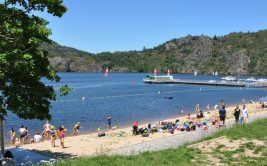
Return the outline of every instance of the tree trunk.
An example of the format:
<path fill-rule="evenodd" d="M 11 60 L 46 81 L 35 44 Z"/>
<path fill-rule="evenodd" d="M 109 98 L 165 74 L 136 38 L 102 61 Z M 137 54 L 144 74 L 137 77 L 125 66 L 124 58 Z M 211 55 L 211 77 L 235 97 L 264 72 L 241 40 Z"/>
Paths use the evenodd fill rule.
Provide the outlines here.
<path fill-rule="evenodd" d="M 4 138 L 3 125 L 3 121 L 4 120 L 0 119 L 0 138 L 1 150 L 1 154 L 4 155 Z"/>

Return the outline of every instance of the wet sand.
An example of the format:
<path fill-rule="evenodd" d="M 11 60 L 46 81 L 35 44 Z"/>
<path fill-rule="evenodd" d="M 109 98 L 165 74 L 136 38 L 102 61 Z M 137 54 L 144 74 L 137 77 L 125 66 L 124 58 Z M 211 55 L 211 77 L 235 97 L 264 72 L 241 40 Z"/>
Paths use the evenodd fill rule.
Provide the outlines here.
<path fill-rule="evenodd" d="M 174 135 L 167 132 L 158 132 L 153 134 L 149 134 L 149 137 L 143 137 L 140 135 L 136 136 L 132 135 L 132 127 L 123 128 L 114 130 L 106 131 L 106 136 L 102 137 L 98 137 L 97 132 L 93 133 L 76 136 L 67 136 L 65 139 L 65 147 L 63 150 L 60 146 L 59 139 L 56 140 L 56 147 L 52 147 L 49 140 L 39 143 L 22 145 L 21 148 L 27 149 L 29 150 L 33 150 L 37 152 L 48 154 L 55 154 L 54 157 L 57 157 L 56 154 L 66 154 L 67 157 L 84 156 L 96 155 L 98 154 L 107 152 L 116 149 L 133 145 L 138 144 L 145 142 L 164 138 L 168 137 L 182 133 L 181 131 L 175 130 Z M 261 109 L 258 102 L 253 104 L 246 104 L 247 108 L 249 111 L 249 116 L 257 115 L 262 114 L 267 114 L 267 109 Z M 225 121 L 234 120 L 233 113 L 235 106 L 230 106 L 226 108 L 227 112 L 227 117 Z M 170 119 L 161 120 L 164 121 L 175 122 L 176 119 L 183 121 L 187 116 L 179 117 L 178 116 Z M 214 110 L 210 112 L 210 117 L 217 117 L 219 112 Z M 147 127 L 147 124 L 142 124 L 138 127 Z M 191 117 L 196 117 L 196 115 L 192 113 Z M 70 128 L 68 132 L 73 132 Z M 203 111 L 203 112 L 205 116 L 205 111 Z M 71 133 L 68 134 L 71 135 Z"/>

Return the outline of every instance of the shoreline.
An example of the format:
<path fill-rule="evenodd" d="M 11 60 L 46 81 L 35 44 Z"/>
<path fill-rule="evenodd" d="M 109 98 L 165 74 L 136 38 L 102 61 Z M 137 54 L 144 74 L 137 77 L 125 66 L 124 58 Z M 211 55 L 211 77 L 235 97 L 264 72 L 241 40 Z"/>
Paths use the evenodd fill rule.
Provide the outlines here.
<path fill-rule="evenodd" d="M 97 132 L 93 132 L 85 134 L 84 133 L 77 136 L 67 136 L 65 140 L 65 144 L 66 148 L 62 149 L 59 146 L 59 141 L 57 138 L 56 143 L 57 147 L 51 147 L 50 141 L 46 141 L 39 143 L 22 145 L 21 148 L 29 150 L 33 150 L 40 153 L 44 152 L 48 152 L 52 154 L 55 153 L 61 153 L 68 154 L 68 156 L 78 157 L 79 156 L 90 156 L 100 154 L 116 149 L 130 146 L 142 143 L 156 140 L 161 139 L 183 133 L 186 134 L 185 132 L 175 131 L 173 135 L 167 132 L 158 132 L 153 134 L 149 134 L 149 137 L 143 137 L 139 135 L 135 136 L 132 135 L 132 126 L 129 127 L 119 128 L 115 130 L 111 130 L 107 132 L 105 137 L 98 137 Z M 259 108 L 259 102 L 252 104 L 246 104 L 250 115 L 267 114 L 267 109 L 263 109 Z M 233 118 L 232 112 L 237 104 L 226 107 L 227 112 L 227 116 L 226 121 L 232 120 Z M 177 118 L 181 121 L 185 119 L 187 115 L 183 116 L 179 116 L 163 119 L 160 121 L 175 121 Z M 216 117 L 217 110 L 216 112 L 213 108 L 210 112 L 210 117 Z M 147 123 L 143 123 L 139 125 L 139 128 L 143 127 L 147 127 Z M 195 114 L 191 114 L 191 117 L 195 117 Z M 243 105 L 243 103 L 237 105 Z"/>

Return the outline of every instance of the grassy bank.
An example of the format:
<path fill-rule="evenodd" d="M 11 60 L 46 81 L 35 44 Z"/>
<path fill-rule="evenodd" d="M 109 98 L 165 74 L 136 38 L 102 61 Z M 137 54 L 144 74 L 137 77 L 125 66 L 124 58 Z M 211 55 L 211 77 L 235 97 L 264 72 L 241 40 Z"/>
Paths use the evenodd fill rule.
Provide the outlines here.
<path fill-rule="evenodd" d="M 226 129 L 216 133 L 212 136 L 204 139 L 198 142 L 210 140 L 217 137 L 226 136 L 223 141 L 229 141 L 226 145 L 222 143 L 217 144 L 212 141 L 206 144 L 209 145 L 215 144 L 212 148 L 208 148 L 208 151 L 205 151 L 200 148 L 190 147 L 189 149 L 188 144 L 175 149 L 170 149 L 156 152 L 146 153 L 134 156 L 102 156 L 83 158 L 79 158 L 72 160 L 68 160 L 55 164 L 59 166 L 62 165 L 82 165 L 119 165 L 117 166 L 126 165 L 131 165 L 129 166 L 138 165 L 181 165 L 212 165 L 216 163 L 220 163 L 228 165 L 267 165 L 267 119 L 262 119 L 246 125 L 239 125 L 234 127 L 230 129 Z M 227 147 L 228 144 L 232 144 L 236 147 Z"/>

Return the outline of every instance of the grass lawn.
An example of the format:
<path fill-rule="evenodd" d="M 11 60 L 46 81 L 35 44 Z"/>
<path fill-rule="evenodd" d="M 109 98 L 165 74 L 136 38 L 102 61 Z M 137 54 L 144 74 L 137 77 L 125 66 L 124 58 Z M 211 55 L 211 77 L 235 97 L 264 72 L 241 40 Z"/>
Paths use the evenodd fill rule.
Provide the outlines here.
<path fill-rule="evenodd" d="M 207 147 L 205 152 L 202 148 L 188 147 L 188 145 L 184 145 L 178 148 L 149 153 L 149 152 L 134 156 L 102 156 L 82 158 L 78 158 L 71 160 L 67 160 L 59 162 L 54 165 L 61 166 L 71 165 L 80 166 L 88 165 L 93 166 L 121 166 L 125 165 L 134 166 L 142 166 L 146 165 L 150 166 L 165 165 L 175 166 L 180 165 L 188 166 L 193 165 L 213 165 L 217 164 L 228 165 L 267 165 L 267 119 L 262 119 L 246 125 L 238 125 L 230 129 L 225 129 L 216 133 L 212 136 L 205 138 L 198 142 L 201 144 L 202 141 L 211 141 L 207 146 L 214 145 L 212 148 Z M 210 140 L 222 136 L 226 136 L 224 140 L 229 142 L 225 144 L 216 142 Z M 226 147 L 232 145 L 230 144 L 237 145 L 234 147 Z M 205 147 L 205 144 L 201 145 L 201 146 Z"/>

